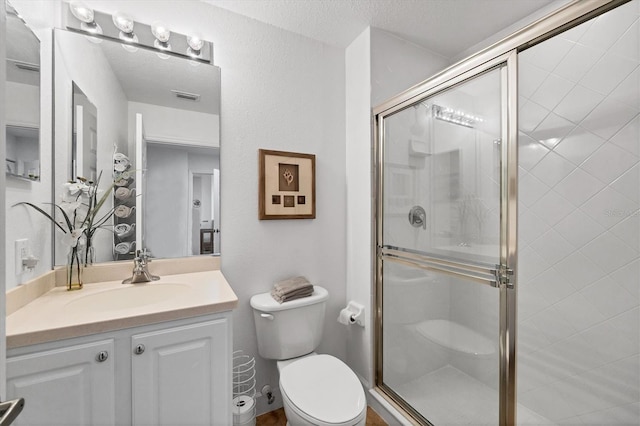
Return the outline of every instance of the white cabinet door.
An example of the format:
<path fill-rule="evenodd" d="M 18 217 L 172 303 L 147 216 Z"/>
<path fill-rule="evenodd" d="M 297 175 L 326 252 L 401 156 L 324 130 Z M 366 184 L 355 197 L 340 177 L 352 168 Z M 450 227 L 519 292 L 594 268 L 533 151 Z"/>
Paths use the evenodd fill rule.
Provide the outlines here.
<path fill-rule="evenodd" d="M 15 425 L 56 425 L 75 426 L 98 425 L 115 425 L 115 417 L 113 340 L 105 340 L 97 342 L 66 347 L 59 349 L 41 351 L 26 355 L 12 357 L 7 359 L 7 388 L 8 398 L 25 397 L 25 408 L 16 421 Z"/>
<path fill-rule="evenodd" d="M 231 344 L 228 317 L 215 320 L 136 335 L 132 337 L 132 385 L 133 425 L 139 426 L 146 425 L 231 425 Z"/>

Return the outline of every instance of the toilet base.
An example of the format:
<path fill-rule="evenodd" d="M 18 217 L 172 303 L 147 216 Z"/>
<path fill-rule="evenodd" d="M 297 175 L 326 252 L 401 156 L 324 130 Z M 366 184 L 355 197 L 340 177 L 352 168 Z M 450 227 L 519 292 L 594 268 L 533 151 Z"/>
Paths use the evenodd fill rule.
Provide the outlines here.
<path fill-rule="evenodd" d="M 311 425 L 316 426 L 366 426 L 366 407 L 358 417 L 351 422 L 338 424 L 332 423 L 331 424 L 322 422 L 315 421 L 313 422 L 307 418 L 302 416 L 294 406 L 283 391 L 281 394 L 283 402 L 283 406 L 287 420 L 287 426 L 307 426 Z"/>

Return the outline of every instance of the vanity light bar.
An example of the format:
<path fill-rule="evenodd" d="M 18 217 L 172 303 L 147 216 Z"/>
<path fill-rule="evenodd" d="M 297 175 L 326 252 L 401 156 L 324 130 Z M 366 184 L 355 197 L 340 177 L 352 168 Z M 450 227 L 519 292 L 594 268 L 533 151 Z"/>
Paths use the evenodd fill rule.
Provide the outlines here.
<path fill-rule="evenodd" d="M 455 110 L 451 108 L 439 106 L 434 104 L 432 107 L 432 111 L 434 118 L 444 121 L 459 125 L 470 128 L 474 128 L 476 123 L 484 121 L 481 117 L 480 117 L 466 113 L 461 110 Z"/>
<path fill-rule="evenodd" d="M 89 35 L 94 38 L 110 39 L 125 44 L 130 47 L 140 47 L 160 52 L 164 55 L 171 55 L 189 59 L 193 61 L 213 65 L 213 44 L 208 41 L 195 37 L 173 32 L 166 29 L 164 33 L 168 34 L 169 39 L 165 42 L 159 42 L 154 33 L 158 33 L 158 23 L 154 23 L 154 31 L 152 31 L 152 26 L 134 21 L 128 23 L 132 30 L 130 37 L 125 40 L 121 35 L 121 29 L 114 24 L 114 18 L 109 14 L 93 10 L 93 24 L 101 29 L 102 33 L 88 32 L 86 23 L 77 18 L 71 11 L 66 2 L 67 7 L 64 7 L 64 25 L 68 30 Z M 194 47 L 201 47 L 195 50 Z"/>

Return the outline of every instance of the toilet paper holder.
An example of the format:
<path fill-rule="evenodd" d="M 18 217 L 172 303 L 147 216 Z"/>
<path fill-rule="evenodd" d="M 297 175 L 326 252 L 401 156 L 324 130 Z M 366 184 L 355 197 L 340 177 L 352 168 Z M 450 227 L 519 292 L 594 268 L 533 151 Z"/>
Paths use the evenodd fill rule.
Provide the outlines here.
<path fill-rule="evenodd" d="M 338 322 L 347 325 L 353 324 L 357 324 L 364 327 L 364 306 L 358 303 L 353 301 L 349 301 L 347 307 L 341 310 L 338 318 Z"/>

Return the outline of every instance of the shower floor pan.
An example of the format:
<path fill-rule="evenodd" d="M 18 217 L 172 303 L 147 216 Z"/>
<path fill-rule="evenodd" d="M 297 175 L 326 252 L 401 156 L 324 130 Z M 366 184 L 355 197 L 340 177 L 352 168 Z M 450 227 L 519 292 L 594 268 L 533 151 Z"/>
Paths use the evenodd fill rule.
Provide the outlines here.
<path fill-rule="evenodd" d="M 493 426 L 498 425 L 498 392 L 494 389 L 452 366 L 448 365 L 405 384 L 393 387 L 396 392 L 433 424 L 437 426 L 454 425 Z M 518 425 L 555 426 L 553 422 L 518 404 Z"/>

